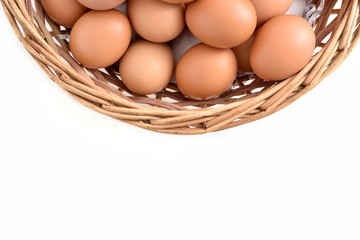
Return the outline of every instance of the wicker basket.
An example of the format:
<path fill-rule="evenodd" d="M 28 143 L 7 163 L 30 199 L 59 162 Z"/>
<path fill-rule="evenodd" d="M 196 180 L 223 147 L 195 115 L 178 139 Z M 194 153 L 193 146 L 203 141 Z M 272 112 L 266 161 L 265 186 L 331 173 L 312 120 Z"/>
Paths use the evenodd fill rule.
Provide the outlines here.
<path fill-rule="evenodd" d="M 339 66 L 354 48 L 359 39 L 359 0 L 326 0 L 324 9 L 316 22 L 315 29 L 317 40 L 317 50 L 313 58 L 301 72 L 285 80 L 274 82 L 267 81 L 254 76 L 245 76 L 239 77 L 230 90 L 217 99 L 206 101 L 195 101 L 187 99 L 181 94 L 175 85 L 170 84 L 167 89 L 155 95 L 146 97 L 134 94 L 125 87 L 120 78 L 116 64 L 106 69 L 98 70 L 87 69 L 77 63 L 70 54 L 67 40 L 62 38 L 63 34 L 68 34 L 69 30 L 60 27 L 45 16 L 39 0 L 1 0 L 5 12 L 16 34 L 25 47 L 51 79 L 74 98 L 86 106 L 96 111 L 136 126 L 153 131 L 172 134 L 199 134 L 227 129 L 265 117 L 287 106 L 312 89 Z M 341 1 L 341 8 L 336 10 L 335 5 Z M 319 0 L 313 1 L 319 8 Z"/>

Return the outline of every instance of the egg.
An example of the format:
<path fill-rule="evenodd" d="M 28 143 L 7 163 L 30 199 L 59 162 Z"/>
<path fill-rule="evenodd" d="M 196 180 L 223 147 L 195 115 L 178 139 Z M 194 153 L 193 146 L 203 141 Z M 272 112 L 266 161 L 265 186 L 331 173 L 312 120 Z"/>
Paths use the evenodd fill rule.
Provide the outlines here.
<path fill-rule="evenodd" d="M 42 5 L 44 9 L 47 14 L 52 20 L 60 25 L 64 26 L 68 28 L 72 27 L 79 18 L 88 11 L 88 9 L 82 5 L 76 0 L 61 0 L 63 1 L 55 0 L 41 0 Z"/>
<path fill-rule="evenodd" d="M 127 17 L 127 2 L 125 1 L 124 3 L 117 7 L 115 9 L 120 11 L 126 15 Z M 141 38 L 132 27 L 132 32 L 131 43 L 139 39 L 141 39 Z"/>
<path fill-rule="evenodd" d="M 177 37 L 182 31 L 185 25 L 185 6 L 182 4 L 173 4 L 165 2 L 158 0 L 128 0 L 127 6 L 127 10 L 129 18 L 133 27 L 138 34 L 145 39 L 154 42 L 158 42 L 158 43 L 171 41 Z"/>
<path fill-rule="evenodd" d="M 147 95 L 157 93 L 166 87 L 170 82 L 174 69 L 174 57 L 171 48 L 165 43 L 155 43 L 144 40 L 138 40 L 131 45 L 120 61 L 120 65 L 119 70 L 122 81 L 129 89 L 135 93 L 142 95 Z"/>
<path fill-rule="evenodd" d="M 202 43 L 196 45 L 186 52 L 180 60 L 176 68 L 176 72 L 175 72 L 177 84 L 181 92 L 186 96 L 195 100 L 208 100 L 219 96 L 225 92 L 232 84 L 236 77 L 237 71 L 237 64 L 235 55 L 231 49 L 221 49 L 212 47 Z"/>
<path fill-rule="evenodd" d="M 255 37 L 255 33 L 254 35 L 250 37 L 247 41 L 240 45 L 234 48 L 233 49 L 234 52 L 236 56 L 238 64 L 238 70 L 242 72 L 251 72 L 253 71 L 250 64 L 250 50 Z"/>
<path fill-rule="evenodd" d="M 164 2 L 173 3 L 173 4 L 188 3 L 193 1 L 195 0 L 161 0 Z"/>
<path fill-rule="evenodd" d="M 116 7 L 126 1 L 124 0 L 78 0 L 81 4 L 91 9 L 96 10 L 108 10 Z"/>
<path fill-rule="evenodd" d="M 257 24 L 258 26 L 262 25 L 267 21 L 274 17 L 284 14 L 290 7 L 292 4 L 293 0 L 250 0 L 254 7 L 255 7 L 257 15 Z"/>
<path fill-rule="evenodd" d="M 256 27 L 256 12 L 253 6 L 249 0 L 228 0 L 224 1 L 214 0 L 196 0 L 188 5 L 186 12 L 186 22 L 191 32 L 200 40 L 210 46 L 221 48 L 230 48 L 238 46 L 247 40 L 253 33 Z"/>
<path fill-rule="evenodd" d="M 90 68 L 102 68 L 110 66 L 120 59 L 127 49 L 131 39 L 131 26 L 126 16 L 118 10 L 108 10 L 106 11 L 91 11 L 87 13 L 78 20 L 71 31 L 70 38 L 70 49 L 76 60 L 77 60 L 83 65 Z"/>
<path fill-rule="evenodd" d="M 291 76 L 299 71 L 308 63 L 312 56 L 315 48 L 316 42 L 315 34 L 310 24 L 304 19 L 295 15 L 281 15 L 270 20 L 266 23 L 258 30 L 255 38 L 250 50 L 250 63 L 253 70 L 258 76 L 268 80 L 280 80 Z"/>

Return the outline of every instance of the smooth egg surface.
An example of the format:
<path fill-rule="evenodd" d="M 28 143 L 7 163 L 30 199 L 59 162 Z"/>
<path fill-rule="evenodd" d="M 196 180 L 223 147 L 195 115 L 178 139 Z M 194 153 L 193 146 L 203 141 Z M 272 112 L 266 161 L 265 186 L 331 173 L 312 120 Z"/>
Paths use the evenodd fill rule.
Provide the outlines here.
<path fill-rule="evenodd" d="M 71 31 L 69 43 L 71 51 L 76 59 L 83 65 L 90 68 L 102 68 L 110 66 L 120 59 L 127 49 L 130 43 L 131 37 L 131 26 L 129 21 L 124 14 L 117 10 L 109 10 L 105 11 L 91 11 L 87 13 L 78 20 Z"/>
<path fill-rule="evenodd" d="M 125 85 L 133 92 L 142 95 L 147 95 L 157 93 L 166 87 L 169 83 L 173 74 L 175 65 L 174 60 L 174 56 L 170 47 L 165 43 L 155 43 L 144 40 L 138 40 L 131 45 L 120 61 L 120 65 L 119 69 L 120 75 Z"/>
<path fill-rule="evenodd" d="M 293 0 L 250 0 L 254 7 L 255 7 L 257 15 L 257 24 L 258 26 L 262 25 L 267 21 L 274 17 L 284 14 L 291 6 L 293 2 Z"/>
<path fill-rule="evenodd" d="M 308 63 L 312 56 L 315 48 L 316 42 L 315 34 L 310 24 L 304 19 L 295 15 L 281 15 L 270 20 L 258 30 L 250 51 L 250 63 L 253 70 L 258 76 L 268 80 L 280 80 L 291 76 L 299 71 Z"/>
<path fill-rule="evenodd" d="M 179 88 L 184 95 L 195 100 L 206 100 L 218 97 L 226 91 L 232 84 L 236 78 L 237 70 L 237 63 L 235 55 L 231 49 L 221 49 L 212 47 L 202 43 L 196 45 L 186 52 L 179 62 L 176 68 L 176 81 Z"/>
<path fill-rule="evenodd" d="M 171 41 L 177 37 L 182 31 L 185 25 L 185 6 L 182 4 L 173 4 L 165 2 L 158 0 L 128 0 L 127 7 L 127 12 L 132 25 L 136 32 L 142 37 L 147 40 L 158 43 Z"/>
<path fill-rule="evenodd" d="M 215 0 L 196 0 L 188 5 L 186 12 L 186 22 L 191 32 L 200 40 L 210 46 L 221 48 L 230 48 L 238 46 L 247 40 L 253 33 L 256 27 L 257 20 L 255 9 L 249 0 L 221 0 L 223 1 Z"/>
<path fill-rule="evenodd" d="M 52 20 L 60 25 L 61 25 L 68 28 L 72 27 L 78 19 L 88 11 L 88 9 L 84 6 L 80 4 L 77 0 L 61 0 L 63 1 L 55 0 L 41 0 L 42 5 L 44 9 L 47 14 Z"/>
<path fill-rule="evenodd" d="M 116 7 L 125 2 L 125 0 L 78 0 L 81 4 L 91 9 L 96 10 L 108 10 Z M 58 1 L 61 2 L 60 0 Z"/>
<path fill-rule="evenodd" d="M 162 1 L 170 3 L 176 4 L 187 3 L 192 2 L 195 0 L 162 0 Z"/>
<path fill-rule="evenodd" d="M 240 45 L 234 48 L 233 49 L 234 52 L 236 56 L 238 64 L 238 70 L 242 71 L 243 72 L 251 72 L 253 71 L 250 64 L 250 50 L 253 42 L 255 38 L 255 33 L 254 35 L 250 37 L 247 41 Z"/>

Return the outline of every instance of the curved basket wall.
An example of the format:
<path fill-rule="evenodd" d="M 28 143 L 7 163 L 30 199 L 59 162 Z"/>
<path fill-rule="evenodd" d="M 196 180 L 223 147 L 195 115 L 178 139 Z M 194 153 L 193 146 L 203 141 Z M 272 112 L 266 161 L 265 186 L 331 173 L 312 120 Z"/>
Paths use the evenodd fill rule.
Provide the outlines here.
<path fill-rule="evenodd" d="M 139 127 L 158 132 L 176 134 L 199 134 L 227 129 L 265 117 L 287 106 L 312 89 L 339 66 L 354 48 L 359 39 L 359 0 L 325 0 L 325 7 L 315 25 L 315 31 L 317 38 L 317 51 L 313 58 L 301 72 L 285 80 L 274 82 L 266 81 L 255 76 L 239 77 L 235 82 L 232 89 L 217 99 L 206 101 L 193 101 L 185 98 L 178 90 L 175 85 L 171 84 L 163 91 L 155 95 L 146 97 L 134 94 L 124 86 L 117 71 L 118 66 L 114 65 L 106 69 L 98 70 L 87 69 L 77 63 L 72 57 L 68 47 L 68 41 L 61 38 L 70 31 L 60 27 L 45 16 L 39 0 L 1 0 L 2 5 L 15 33 L 28 51 L 52 80 L 78 101 L 90 108 L 101 113 Z M 335 5 L 341 1 L 341 8 L 336 10 Z M 319 8 L 319 0 L 313 1 Z"/>

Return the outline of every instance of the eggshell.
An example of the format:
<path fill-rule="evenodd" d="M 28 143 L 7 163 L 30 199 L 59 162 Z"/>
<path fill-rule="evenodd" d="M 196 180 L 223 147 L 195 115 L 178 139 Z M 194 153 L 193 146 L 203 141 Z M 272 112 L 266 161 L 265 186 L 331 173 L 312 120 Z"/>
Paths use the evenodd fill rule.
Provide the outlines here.
<path fill-rule="evenodd" d="M 291 76 L 299 71 L 308 63 L 312 56 L 315 48 L 316 38 L 313 30 L 310 24 L 304 19 L 295 15 L 281 15 L 270 20 L 261 27 L 257 33 L 250 51 L 250 59 L 251 67 L 257 75 L 265 79 L 272 80 L 280 80 Z"/>
<path fill-rule="evenodd" d="M 127 6 L 127 10 L 129 18 L 133 27 L 138 34 L 145 39 L 154 42 L 167 42 L 172 40 L 176 38 L 182 31 L 185 25 L 185 21 L 184 17 L 185 13 L 185 8 L 183 4 L 174 4 L 168 3 L 158 0 L 128 0 Z"/>
<path fill-rule="evenodd" d="M 206 100 L 220 96 L 223 93 L 231 86 L 236 77 L 237 71 L 237 64 L 235 55 L 231 49 L 221 49 L 212 47 L 202 43 L 201 43 L 188 50 L 180 60 L 176 68 L 176 79 L 178 87 L 184 95 L 195 100 Z"/>
<path fill-rule="evenodd" d="M 255 7 L 257 15 L 257 24 L 258 26 L 262 25 L 267 21 L 274 17 L 284 14 L 290 7 L 292 4 L 293 0 L 250 0 L 254 7 Z"/>
<path fill-rule="evenodd" d="M 158 92 L 165 88 L 169 83 L 174 71 L 174 57 L 171 48 L 165 43 L 155 43 L 144 40 L 138 40 L 131 45 L 120 61 L 119 72 L 124 84 L 132 91 L 138 94 L 145 95 L 153 94 Z"/>
<path fill-rule="evenodd" d="M 195 0 L 161 0 L 164 2 L 173 3 L 173 4 L 188 3 L 193 1 Z"/>
<path fill-rule="evenodd" d="M 127 16 L 128 16 L 127 13 L 127 2 L 125 1 L 124 3 L 117 7 L 115 9 L 120 11 L 126 15 Z M 131 43 L 137 41 L 135 40 L 141 39 L 141 38 L 132 27 L 132 30 Z"/>
<path fill-rule="evenodd" d="M 60 25 L 64 26 L 69 28 L 72 27 L 79 18 L 88 11 L 88 9 L 82 5 L 76 0 L 61 0 L 63 1 L 55 0 L 41 0 L 42 5 L 44 9 L 47 14 L 52 20 Z"/>
<path fill-rule="evenodd" d="M 243 72 L 251 72 L 253 71 L 250 64 L 250 50 L 255 37 L 255 34 L 249 38 L 246 42 L 234 48 L 233 49 L 234 52 L 236 56 L 238 64 L 238 70 L 242 71 Z"/>
<path fill-rule="evenodd" d="M 76 59 L 85 66 L 91 68 L 102 68 L 110 66 L 120 59 L 127 49 L 129 45 L 131 37 L 131 26 L 126 16 L 118 10 L 109 10 L 107 11 L 91 11 L 87 13 L 78 20 L 71 31 L 70 38 L 70 49 Z"/>
<path fill-rule="evenodd" d="M 239 45 L 246 41 L 254 32 L 256 25 L 256 12 L 253 6 L 249 0 L 196 0 L 188 5 L 186 12 L 186 22 L 191 32 L 200 40 L 210 46 L 221 48 L 231 48 Z"/>
<path fill-rule="evenodd" d="M 116 7 L 126 1 L 124 0 L 78 0 L 81 4 L 91 9 L 96 10 L 108 10 Z M 62 2 L 60 0 L 58 1 Z"/>

